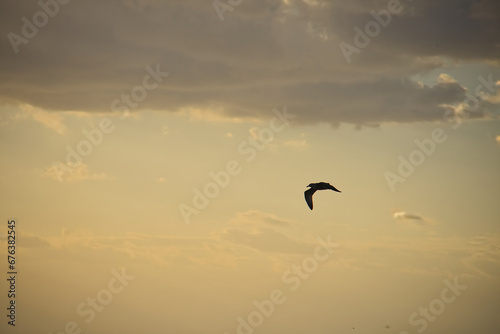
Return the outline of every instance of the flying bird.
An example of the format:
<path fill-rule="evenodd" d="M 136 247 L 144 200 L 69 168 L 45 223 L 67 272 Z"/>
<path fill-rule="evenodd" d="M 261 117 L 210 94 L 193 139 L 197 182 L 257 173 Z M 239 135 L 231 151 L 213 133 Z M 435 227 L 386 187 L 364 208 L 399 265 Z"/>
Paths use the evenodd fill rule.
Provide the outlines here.
<path fill-rule="evenodd" d="M 313 204 L 312 197 L 314 193 L 318 190 L 324 190 L 329 189 L 338 192 L 342 192 L 333 186 L 328 183 L 324 182 L 320 182 L 318 183 L 311 183 L 307 186 L 311 188 L 309 189 L 304 192 L 305 198 L 306 201 L 310 209 L 313 210 Z"/>

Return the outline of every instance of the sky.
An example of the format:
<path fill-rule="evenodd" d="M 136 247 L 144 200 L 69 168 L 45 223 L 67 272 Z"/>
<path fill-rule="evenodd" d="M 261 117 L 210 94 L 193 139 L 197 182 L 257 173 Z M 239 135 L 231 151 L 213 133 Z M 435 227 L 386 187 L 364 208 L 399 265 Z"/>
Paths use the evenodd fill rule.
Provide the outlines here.
<path fill-rule="evenodd" d="M 87 0 L 5 1 L 0 16 L 0 211 L 3 223 L 0 228 L 2 333 L 183 333 L 258 334 L 291 333 L 414 334 L 418 333 L 495 334 L 499 331 L 500 250 L 500 2 L 493 0 L 349 0 L 207 0 Z M 341 193 L 325 190 L 314 193 L 314 210 L 309 209 L 303 197 L 309 183 L 331 182 Z"/>

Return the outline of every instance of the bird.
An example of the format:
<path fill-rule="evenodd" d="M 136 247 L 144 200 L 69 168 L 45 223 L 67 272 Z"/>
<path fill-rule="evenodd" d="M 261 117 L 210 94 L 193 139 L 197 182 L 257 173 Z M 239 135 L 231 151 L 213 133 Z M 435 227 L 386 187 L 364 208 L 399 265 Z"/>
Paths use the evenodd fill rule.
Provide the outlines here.
<path fill-rule="evenodd" d="M 306 190 L 304 193 L 306 202 L 311 210 L 313 210 L 313 204 L 312 197 L 314 193 L 318 190 L 323 190 L 330 189 L 337 192 L 341 192 L 341 191 L 335 188 L 335 187 L 328 183 L 324 182 L 320 182 L 318 183 L 311 183 L 306 187 L 310 187 L 310 189 Z"/>

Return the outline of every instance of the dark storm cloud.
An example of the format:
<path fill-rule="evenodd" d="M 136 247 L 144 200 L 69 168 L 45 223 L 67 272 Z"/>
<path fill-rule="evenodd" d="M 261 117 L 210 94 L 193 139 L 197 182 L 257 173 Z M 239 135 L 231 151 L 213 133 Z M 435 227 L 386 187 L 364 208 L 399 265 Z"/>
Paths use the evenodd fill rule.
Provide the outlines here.
<path fill-rule="evenodd" d="M 390 24 L 382 29 L 360 53 L 352 55 L 352 63 L 348 64 L 339 47 L 340 42 L 353 43 L 355 25 L 363 28 L 372 18 L 370 12 L 387 9 L 387 1 L 372 0 L 340 1 L 245 1 L 230 11 L 224 12 L 224 21 L 220 20 L 210 1 L 162 1 L 148 0 L 74 1 L 59 5 L 58 12 L 26 43 L 19 44 L 17 54 L 7 36 L 10 32 L 22 36 L 23 16 L 33 23 L 33 15 L 42 10 L 38 1 L 6 2 L 0 15 L 0 27 L 4 33 L 0 47 L 0 101 L 30 104 L 50 110 L 110 111 L 112 101 L 142 83 L 146 66 L 159 64 L 161 70 L 171 73 L 138 107 L 175 111 L 181 108 L 216 106 L 218 111 L 229 116 L 265 117 L 276 106 L 285 104 L 298 115 L 297 121 L 304 123 L 326 122 L 335 125 L 340 123 L 367 124 L 387 122 L 408 122 L 441 120 L 447 105 L 455 105 L 464 100 L 466 91 L 460 83 L 443 82 L 431 87 L 414 83 L 408 79 L 409 75 L 440 67 L 445 57 L 456 60 L 498 62 L 500 38 L 499 4 L 495 1 L 401 1 L 401 14 L 392 16 Z M 481 116 L 482 102 L 475 116 Z M 51 0 L 42 3 L 56 3 Z"/>

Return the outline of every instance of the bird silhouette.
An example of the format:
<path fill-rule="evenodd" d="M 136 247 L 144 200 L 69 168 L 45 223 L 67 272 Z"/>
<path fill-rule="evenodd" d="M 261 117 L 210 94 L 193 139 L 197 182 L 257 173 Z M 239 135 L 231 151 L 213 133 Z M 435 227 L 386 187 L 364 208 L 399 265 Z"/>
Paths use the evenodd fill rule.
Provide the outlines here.
<path fill-rule="evenodd" d="M 328 183 L 324 182 L 320 182 L 318 183 L 311 183 L 307 186 L 311 188 L 309 189 L 304 192 L 305 198 L 306 201 L 310 209 L 313 210 L 313 202 L 312 197 L 314 193 L 318 190 L 324 190 L 329 189 L 337 192 L 341 192 L 341 191 L 335 188 L 335 187 Z"/>

